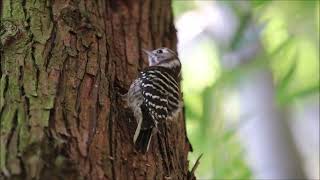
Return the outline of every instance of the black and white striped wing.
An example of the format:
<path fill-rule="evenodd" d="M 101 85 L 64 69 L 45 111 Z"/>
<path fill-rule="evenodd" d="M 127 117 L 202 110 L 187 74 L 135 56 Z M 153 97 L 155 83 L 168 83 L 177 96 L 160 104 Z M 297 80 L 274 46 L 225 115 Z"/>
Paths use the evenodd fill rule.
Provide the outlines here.
<path fill-rule="evenodd" d="M 142 93 L 144 101 L 143 103 L 147 108 L 150 115 L 156 122 L 160 122 L 172 116 L 173 112 L 179 108 L 180 99 L 179 101 L 179 90 L 178 83 L 174 79 L 169 73 L 158 70 L 152 69 L 152 70 L 141 72 L 141 85 Z"/>

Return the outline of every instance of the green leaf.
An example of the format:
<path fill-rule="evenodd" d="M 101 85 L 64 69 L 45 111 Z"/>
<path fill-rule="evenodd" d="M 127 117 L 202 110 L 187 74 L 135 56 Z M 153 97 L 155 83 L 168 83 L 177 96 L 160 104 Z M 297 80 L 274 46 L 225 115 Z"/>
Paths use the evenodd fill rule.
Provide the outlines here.
<path fill-rule="evenodd" d="M 253 7 L 255 8 L 263 6 L 265 6 L 273 1 L 271 0 L 252 0 L 251 2 Z"/>
<path fill-rule="evenodd" d="M 294 73 L 296 72 L 297 66 L 297 54 L 292 61 L 293 61 L 293 62 L 290 67 L 288 71 L 280 81 L 279 81 L 277 89 L 277 96 L 283 94 L 286 89 L 291 81 L 292 81 Z"/>
<path fill-rule="evenodd" d="M 320 92 L 320 85 L 318 84 L 313 86 L 312 86 L 308 88 L 303 89 L 295 92 L 289 95 L 280 97 L 278 98 L 278 102 L 280 105 L 284 105 L 289 104 L 295 100 L 297 99 L 304 98 L 308 96 L 311 96 L 316 94 Z"/>
<path fill-rule="evenodd" d="M 269 59 L 273 59 L 273 57 L 277 55 L 290 45 L 292 44 L 290 43 L 292 43 L 294 39 L 293 36 L 289 36 L 286 40 L 281 43 L 274 51 L 269 54 Z"/>

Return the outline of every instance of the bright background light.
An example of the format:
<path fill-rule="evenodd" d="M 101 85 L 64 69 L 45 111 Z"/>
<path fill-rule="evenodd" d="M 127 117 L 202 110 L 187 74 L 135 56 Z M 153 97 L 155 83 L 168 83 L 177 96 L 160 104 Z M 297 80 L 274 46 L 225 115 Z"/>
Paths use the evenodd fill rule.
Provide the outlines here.
<path fill-rule="evenodd" d="M 244 138 L 243 134 L 260 137 L 264 131 L 260 125 L 255 125 L 254 121 L 264 116 L 261 110 L 266 107 L 279 114 L 273 123 L 282 122 L 287 123 L 290 130 L 286 135 L 294 140 L 293 146 L 297 149 L 297 164 L 302 166 L 306 177 L 319 180 L 319 65 L 319 1 L 229 1 L 210 1 L 174 0 L 172 5 L 175 15 L 175 22 L 178 33 L 178 52 L 183 65 L 183 77 L 182 86 L 185 104 L 188 136 L 193 146 L 194 152 L 189 154 L 190 166 L 194 164 L 199 154 L 204 154 L 196 173 L 198 179 L 244 179 L 262 177 L 272 174 L 276 177 L 282 170 L 275 171 L 269 168 L 259 169 L 258 164 L 264 165 L 265 158 L 271 159 L 278 156 L 279 152 L 276 149 L 270 157 L 266 156 L 259 159 L 252 158 L 256 152 L 264 148 L 263 143 L 250 138 Z M 246 19 L 245 14 L 250 14 L 254 25 L 259 29 L 258 34 L 248 31 L 234 41 L 235 34 L 244 23 Z M 270 73 L 270 84 L 261 82 L 253 80 L 250 85 L 250 72 L 261 72 L 265 71 Z M 252 60 L 240 61 L 237 56 L 255 50 L 254 42 L 258 40 L 261 44 Z M 253 89 L 249 89 L 249 97 L 266 97 L 270 94 L 273 99 L 261 103 L 261 99 L 245 99 L 244 90 L 252 85 Z M 265 138 L 270 138 L 270 143 L 277 133 L 267 132 Z M 253 125 L 254 133 L 246 127 Z M 241 52 L 245 47 L 247 51 Z M 264 50 L 258 52 L 259 48 Z M 231 44 L 235 42 L 235 47 Z"/>

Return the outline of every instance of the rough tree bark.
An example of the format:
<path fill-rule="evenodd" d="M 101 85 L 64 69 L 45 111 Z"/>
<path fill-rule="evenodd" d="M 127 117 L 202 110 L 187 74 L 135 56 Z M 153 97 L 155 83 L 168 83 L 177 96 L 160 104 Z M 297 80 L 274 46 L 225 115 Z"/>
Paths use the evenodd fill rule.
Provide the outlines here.
<path fill-rule="evenodd" d="M 1 55 L 0 118 L 1 122 L 0 179 L 155 179 L 185 179 L 189 176 L 187 156 L 190 146 L 186 136 L 185 122 L 181 112 L 177 121 L 161 125 L 161 134 L 154 136 L 149 152 L 144 156 L 134 150 L 132 140 L 136 124 L 131 111 L 124 108 L 118 95 L 126 92 L 139 70 L 146 66 L 146 58 L 141 52 L 141 48 L 149 49 L 164 46 L 176 49 L 176 32 L 174 27 L 170 0 L 70 0 L 66 1 L 52 0 L 5 0 L 1 3 Z"/>

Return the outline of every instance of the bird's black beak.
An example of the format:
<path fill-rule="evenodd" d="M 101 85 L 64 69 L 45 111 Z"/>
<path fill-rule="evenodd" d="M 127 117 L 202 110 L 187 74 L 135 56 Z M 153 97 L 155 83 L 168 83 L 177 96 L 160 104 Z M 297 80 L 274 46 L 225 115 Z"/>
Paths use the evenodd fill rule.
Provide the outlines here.
<path fill-rule="evenodd" d="M 153 53 L 150 51 L 143 49 L 142 48 L 143 52 L 144 52 L 149 56 L 153 56 Z"/>

